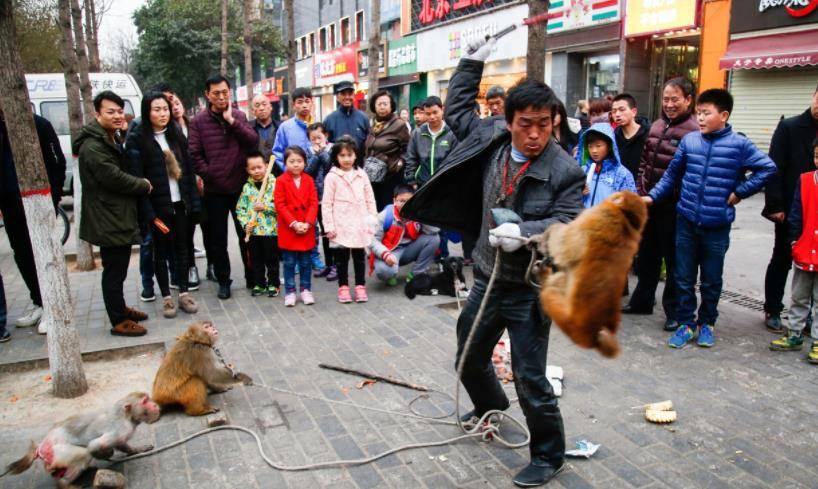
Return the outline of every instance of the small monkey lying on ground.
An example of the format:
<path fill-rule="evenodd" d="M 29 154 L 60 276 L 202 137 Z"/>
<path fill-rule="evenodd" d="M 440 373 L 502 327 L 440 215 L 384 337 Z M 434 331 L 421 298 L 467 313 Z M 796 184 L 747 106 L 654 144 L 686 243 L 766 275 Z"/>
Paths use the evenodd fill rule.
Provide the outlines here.
<path fill-rule="evenodd" d="M 542 270 L 540 280 L 543 285 L 540 296 L 542 308 L 575 344 L 583 347 L 598 349 L 603 356 L 614 357 L 619 353 L 620 348 L 615 335 L 620 323 L 620 304 L 628 273 L 639 244 L 647 216 L 647 209 L 640 197 L 628 191 L 614 193 L 598 205 L 583 212 L 569 224 L 553 224 L 543 234 L 532 237 L 531 241 L 542 255 L 551 258 L 556 271 L 547 266 Z"/>
<path fill-rule="evenodd" d="M 27 454 L 10 465 L 4 474 L 19 474 L 26 471 L 38 458 L 43 460 L 45 468 L 56 479 L 57 487 L 62 488 L 74 487 L 70 484 L 91 466 L 93 459 L 107 460 L 113 456 L 115 450 L 131 455 L 152 450 L 153 446 L 131 447 L 128 442 L 141 422 L 152 423 L 160 418 L 160 407 L 144 392 L 134 392 L 117 402 L 113 408 L 102 412 L 72 416 L 53 426 L 39 446 L 33 442 Z"/>
<path fill-rule="evenodd" d="M 240 382 L 246 385 L 252 385 L 252 379 L 244 373 L 234 373 L 232 368 L 219 359 L 214 348 L 218 338 L 219 332 L 210 321 L 201 321 L 193 324 L 179 337 L 173 347 L 165 356 L 156 376 L 153 387 L 153 398 L 160 406 L 181 405 L 189 416 L 198 416 L 219 411 L 207 402 L 208 389 L 216 394 L 230 389 L 232 384 Z"/>

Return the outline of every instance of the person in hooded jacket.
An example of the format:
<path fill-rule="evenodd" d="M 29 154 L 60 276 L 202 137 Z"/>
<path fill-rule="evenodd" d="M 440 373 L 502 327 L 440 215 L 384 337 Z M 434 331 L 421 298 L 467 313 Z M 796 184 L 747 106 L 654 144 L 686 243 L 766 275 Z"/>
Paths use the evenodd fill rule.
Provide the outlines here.
<path fill-rule="evenodd" d="M 626 190 L 637 192 L 632 174 L 621 163 L 613 130 L 609 123 L 595 123 L 580 136 L 579 147 L 582 151 L 576 156 L 586 176 L 586 182 L 583 191 L 583 204 L 585 208 L 590 208 L 600 203 L 615 192 Z"/>

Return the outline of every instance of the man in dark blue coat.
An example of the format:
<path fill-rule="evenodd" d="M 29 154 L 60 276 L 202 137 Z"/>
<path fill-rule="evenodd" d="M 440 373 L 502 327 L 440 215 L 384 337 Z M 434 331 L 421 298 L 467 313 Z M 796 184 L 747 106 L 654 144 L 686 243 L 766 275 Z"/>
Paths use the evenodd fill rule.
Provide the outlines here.
<path fill-rule="evenodd" d="M 368 118 L 364 112 L 354 108 L 354 87 L 352 83 L 348 81 L 342 81 L 334 85 L 334 91 L 339 107 L 333 112 L 327 116 L 323 123 L 328 132 L 328 140 L 333 143 L 341 137 L 346 135 L 352 137 L 358 146 L 358 151 L 359 159 L 364 152 L 363 149 L 364 143 L 368 135 L 370 126 Z"/>

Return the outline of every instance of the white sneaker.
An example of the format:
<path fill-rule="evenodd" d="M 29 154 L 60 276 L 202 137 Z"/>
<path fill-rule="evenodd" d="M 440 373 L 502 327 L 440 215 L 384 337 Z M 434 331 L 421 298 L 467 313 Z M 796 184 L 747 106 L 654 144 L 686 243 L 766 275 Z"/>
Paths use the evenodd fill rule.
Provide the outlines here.
<path fill-rule="evenodd" d="M 46 321 L 42 321 L 37 325 L 37 330 L 38 334 L 42 335 L 46 335 L 48 332 L 50 326 L 50 322 Z"/>
<path fill-rule="evenodd" d="M 17 319 L 15 322 L 15 325 L 20 328 L 25 327 L 31 327 L 38 324 L 42 316 L 43 312 L 42 307 L 34 305 L 30 311 Z"/>

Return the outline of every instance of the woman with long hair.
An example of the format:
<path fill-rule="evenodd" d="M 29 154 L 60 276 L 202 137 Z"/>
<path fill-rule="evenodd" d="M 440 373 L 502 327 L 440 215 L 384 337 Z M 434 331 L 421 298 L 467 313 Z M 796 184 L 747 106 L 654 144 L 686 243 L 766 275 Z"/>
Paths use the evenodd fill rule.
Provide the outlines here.
<path fill-rule="evenodd" d="M 372 126 L 365 143 L 365 158 L 376 158 L 386 165 L 387 169 L 386 175 L 383 180 L 372 184 L 376 199 L 377 207 L 379 211 L 392 202 L 394 188 L 403 182 L 404 155 L 410 138 L 410 133 L 404 121 L 396 115 L 396 102 L 389 92 L 385 90 L 381 90 L 372 96 L 369 103 L 370 110 L 376 114 L 372 121 Z"/>
<path fill-rule="evenodd" d="M 561 147 L 569 154 L 573 156 L 573 152 L 578 142 L 578 135 L 572 131 L 569 124 L 567 112 L 564 104 L 560 101 L 556 107 L 556 113 L 553 122 L 553 136 Z"/>

